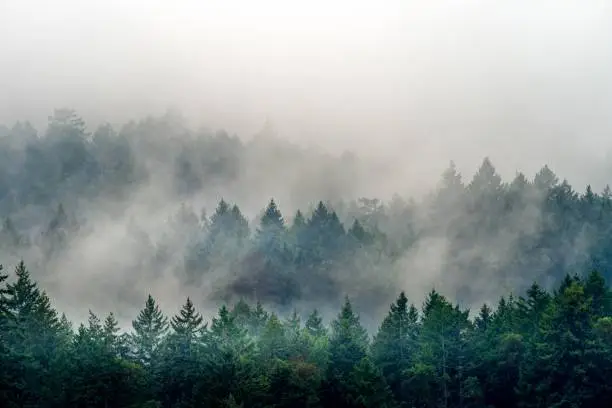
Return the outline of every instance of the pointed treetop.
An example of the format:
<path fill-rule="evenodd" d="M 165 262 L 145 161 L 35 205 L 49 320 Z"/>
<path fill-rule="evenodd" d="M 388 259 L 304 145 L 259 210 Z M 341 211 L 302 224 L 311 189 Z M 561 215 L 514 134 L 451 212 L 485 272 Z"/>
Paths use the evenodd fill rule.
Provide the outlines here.
<path fill-rule="evenodd" d="M 326 222 L 329 217 L 329 211 L 328 209 L 323 202 L 324 201 L 319 201 L 319 202 L 316 208 L 313 212 L 310 221 L 311 224 L 320 223 Z"/>
<path fill-rule="evenodd" d="M 177 315 L 172 318 L 171 325 L 176 334 L 190 337 L 196 334 L 201 327 L 204 318 L 198 313 L 189 297 L 188 297 L 185 304 Z"/>
<path fill-rule="evenodd" d="M 262 229 L 272 228 L 283 229 L 284 227 L 284 222 L 283 217 L 274 200 L 275 199 L 271 199 L 261 219 L 260 224 Z"/>
<path fill-rule="evenodd" d="M 539 189 L 544 191 L 548 190 L 557 185 L 559 181 L 557 177 L 553 171 L 546 165 L 534 176 L 534 185 Z"/>
<path fill-rule="evenodd" d="M 366 330 L 361 324 L 358 316 L 354 312 L 350 300 L 347 296 L 338 317 L 331 324 L 331 333 L 329 345 L 330 355 L 330 364 L 329 368 L 332 376 L 345 376 L 350 372 L 356 363 L 366 356 L 369 338 Z"/>
<path fill-rule="evenodd" d="M 296 309 L 294 309 L 291 314 L 286 320 L 285 323 L 288 329 L 294 332 L 297 332 L 301 327 L 301 318 Z"/>
<path fill-rule="evenodd" d="M 522 172 L 518 172 L 513 180 L 510 185 L 510 188 L 515 191 L 520 191 L 524 189 L 525 187 L 529 185 L 529 181 L 526 177 Z"/>
<path fill-rule="evenodd" d="M 136 319 L 132 322 L 132 326 L 137 336 L 138 336 L 147 344 L 146 347 L 153 348 L 157 339 L 165 334 L 168 328 L 168 319 L 163 314 L 153 297 L 149 294 L 145 303 L 144 309 L 140 311 Z"/>
<path fill-rule="evenodd" d="M 459 187 L 463 188 L 462 175 L 457 171 L 456 166 L 454 161 L 451 161 L 448 168 L 442 173 L 442 178 L 441 187 L 445 189 L 453 189 Z"/>
<path fill-rule="evenodd" d="M 304 216 L 302 212 L 298 209 L 293 219 L 292 225 L 292 229 L 298 229 L 302 227 L 306 224 L 306 221 Z"/>
<path fill-rule="evenodd" d="M 475 319 L 476 328 L 484 332 L 488 327 L 492 319 L 492 310 L 485 302 L 480 309 L 479 314 Z"/>
<path fill-rule="evenodd" d="M 367 340 L 367 333 L 361 325 L 359 317 L 353 310 L 352 305 L 348 296 L 345 296 L 345 300 L 340 312 L 336 320 L 332 324 L 332 328 L 335 334 L 338 335 L 344 330 L 342 329 L 347 329 L 357 336 L 364 336 Z"/>
<path fill-rule="evenodd" d="M 474 176 L 469 186 L 471 190 L 480 191 L 495 191 L 500 187 L 502 183 L 501 176 L 497 172 L 490 159 L 487 156 L 483 161 L 480 167 Z"/>
<path fill-rule="evenodd" d="M 26 267 L 23 260 L 18 263 L 15 269 L 15 274 L 17 277 L 17 281 L 7 285 L 6 290 L 9 296 L 9 300 L 8 303 L 11 311 L 15 316 L 28 315 L 34 312 L 40 300 L 41 294 L 36 283 L 31 280 L 29 272 Z"/>
<path fill-rule="evenodd" d="M 595 194 L 593 193 L 591 185 L 589 185 L 591 184 L 587 185 L 586 190 L 583 196 L 583 199 L 588 202 L 592 204 L 595 199 Z"/>
<path fill-rule="evenodd" d="M 213 217 L 218 217 L 223 215 L 229 212 L 229 204 L 222 198 L 221 198 L 217 206 L 214 215 L 213 213 Z"/>
<path fill-rule="evenodd" d="M 348 232 L 349 235 L 358 242 L 362 244 L 367 244 L 371 243 L 373 239 L 372 234 L 367 231 L 366 230 L 358 219 L 355 219 L 351 227 Z"/>
<path fill-rule="evenodd" d="M 313 336 L 318 337 L 324 336 L 326 333 L 325 327 L 323 326 L 322 319 L 316 307 L 308 317 L 305 323 L 305 328 L 307 332 Z"/>

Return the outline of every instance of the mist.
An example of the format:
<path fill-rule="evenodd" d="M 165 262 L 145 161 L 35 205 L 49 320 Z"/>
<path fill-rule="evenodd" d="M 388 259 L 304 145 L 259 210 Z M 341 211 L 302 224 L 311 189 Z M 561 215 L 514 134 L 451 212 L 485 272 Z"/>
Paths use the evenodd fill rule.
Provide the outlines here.
<path fill-rule="evenodd" d="M 254 220 L 273 196 L 288 220 L 298 208 L 308 211 L 319 199 L 337 201 L 373 196 L 389 201 L 395 193 L 420 200 L 432 191 L 451 159 L 468 180 L 484 157 L 489 157 L 505 180 L 511 180 L 518 170 L 532 176 L 546 163 L 581 192 L 588 183 L 599 192 L 609 182 L 612 121 L 612 46 L 612 8 L 607 2 L 553 1 L 486 2 L 482 1 L 370 1 L 300 2 L 264 1 L 145 1 L 3 0 L 0 5 L 0 123 L 30 120 L 42 134 L 55 107 L 73 107 L 84 119 L 91 133 L 107 121 L 117 130 L 132 120 L 163 116 L 169 109 L 182 113 L 178 129 L 165 134 L 176 139 L 192 137 L 200 129 L 221 130 L 249 145 L 248 153 L 238 155 L 238 172 L 232 185 L 218 181 L 186 199 L 172 194 L 173 183 L 162 155 L 164 134 L 151 142 L 151 151 L 135 151 L 136 160 L 151 176 L 135 185 L 127 199 L 119 204 L 103 196 L 79 206 L 92 228 L 48 268 L 54 272 L 40 279 L 66 308 L 108 309 L 113 303 L 131 295 L 124 278 L 127 270 L 138 269 L 129 282 L 138 287 L 143 301 L 146 291 L 156 292 L 170 314 L 190 291 L 201 297 L 202 289 L 185 286 L 176 280 L 173 268 L 160 270 L 154 280 L 143 269 L 143 242 L 128 244 L 129 225 L 136 225 L 157 242 L 167 233 L 166 220 L 182 202 L 188 202 L 197 214 L 204 207 L 210 216 L 221 197 L 239 205 L 249 220 Z M 434 284 L 455 291 L 463 277 L 443 275 L 448 242 L 445 238 L 433 238 L 407 252 L 402 260 L 405 269 L 416 270 L 404 285 L 413 287 L 414 296 Z M 522 233 L 540 219 L 538 210 L 521 219 L 519 231 L 476 251 L 480 254 L 495 249 L 498 258 L 510 258 Z M 500 293 L 483 286 L 480 301 Z M 376 292 L 368 285 L 351 289 L 352 293 Z M 277 156 L 272 145 L 287 149 Z M 168 149 L 168 157 L 179 154 L 179 149 Z M 98 281 L 111 281 L 101 292 Z M 414 218 L 426 223 L 426 214 Z"/>
<path fill-rule="evenodd" d="M 120 122 L 176 107 L 195 123 L 224 129 L 246 139 L 259 130 L 266 118 L 271 118 L 284 139 L 341 151 L 348 149 L 394 160 L 407 185 L 419 184 L 413 175 L 436 177 L 452 157 L 462 171 L 473 170 L 473 163 L 488 154 L 503 174 L 512 175 L 517 168 L 533 173 L 545 158 L 549 164 L 579 184 L 603 182 L 610 144 L 606 139 L 612 125 L 608 114 L 612 99 L 610 28 L 611 8 L 607 2 L 553 1 L 523 2 L 443 1 L 434 3 L 421 1 L 286 2 L 269 0 L 255 3 L 244 1 L 110 1 L 100 2 L 4 0 L 0 6 L 1 77 L 0 118 L 4 123 L 28 118 L 42 124 L 53 108 L 66 105 L 77 109 L 89 123 Z"/>

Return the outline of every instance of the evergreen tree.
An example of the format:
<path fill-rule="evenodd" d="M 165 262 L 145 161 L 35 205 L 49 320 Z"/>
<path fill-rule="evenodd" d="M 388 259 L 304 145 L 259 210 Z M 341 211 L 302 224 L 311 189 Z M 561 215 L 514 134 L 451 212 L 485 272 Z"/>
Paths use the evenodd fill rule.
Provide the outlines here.
<path fill-rule="evenodd" d="M 373 243 L 374 239 L 373 235 L 368 232 L 365 229 L 359 221 L 359 220 L 355 219 L 351 227 L 348 232 L 348 234 L 353 240 L 357 245 L 368 245 Z"/>
<path fill-rule="evenodd" d="M 131 341 L 135 356 L 138 361 L 145 365 L 149 365 L 158 349 L 168 328 L 168 321 L 151 295 L 148 295 L 144 308 L 139 312 L 138 316 L 132 323 L 132 327 L 134 331 L 131 337 Z"/>
<path fill-rule="evenodd" d="M 391 390 L 387 384 L 381 372 L 368 357 L 364 357 L 353 369 L 349 378 L 347 390 L 349 405 L 353 407 L 366 408 L 391 408 L 397 406 Z"/>
<path fill-rule="evenodd" d="M 402 291 L 395 303 L 391 305 L 389 313 L 385 318 L 372 344 L 372 357 L 377 366 L 381 368 L 385 379 L 396 397 L 400 398 L 404 397 L 402 387 L 403 378 L 412 365 L 413 361 L 413 355 L 417 352 L 418 340 L 418 312 L 414 306 L 408 306 L 408 300 Z"/>
<path fill-rule="evenodd" d="M 175 334 L 180 338 L 188 342 L 196 338 L 202 328 L 203 318 L 196 310 L 190 298 L 188 297 L 184 305 L 178 314 L 173 317 L 170 324 Z"/>
<path fill-rule="evenodd" d="M 54 371 L 54 351 L 59 343 L 58 333 L 59 323 L 57 313 L 53 308 L 48 297 L 44 291 L 40 291 L 36 283 L 31 280 L 30 274 L 22 260 L 15 269 L 16 281 L 6 285 L 6 304 L 11 317 L 8 321 L 8 340 L 10 345 L 11 353 L 20 360 L 18 371 L 22 373 L 24 385 L 21 396 L 25 404 L 37 404 L 49 397 L 47 387 L 52 377 L 50 376 Z"/>
<path fill-rule="evenodd" d="M 308 317 L 305 324 L 305 328 L 309 334 L 315 337 L 321 337 L 327 335 L 327 331 L 322 322 L 322 318 L 319 313 L 317 309 L 314 309 L 312 313 Z"/>
<path fill-rule="evenodd" d="M 287 359 L 289 355 L 289 347 L 288 338 L 286 336 L 286 331 L 282 323 L 276 315 L 272 314 L 268 320 L 259 340 L 258 344 L 260 351 L 260 355 L 264 364 L 268 364 L 273 362 L 277 359 Z"/>
<path fill-rule="evenodd" d="M 269 318 L 269 314 L 263 307 L 260 301 L 258 301 L 255 308 L 250 315 L 250 318 L 247 327 L 251 335 L 256 337 L 260 334 L 267 322 Z"/>
<path fill-rule="evenodd" d="M 368 336 L 366 331 L 362 326 L 358 316 L 354 312 L 350 301 L 347 296 L 338 317 L 331 324 L 331 332 L 329 342 L 329 351 L 330 355 L 326 381 L 324 388 L 324 406 L 350 406 L 347 393 L 347 387 L 349 387 L 349 377 L 355 366 L 366 356 L 368 344 Z"/>
<path fill-rule="evenodd" d="M 433 289 L 428 295 L 423 306 L 423 316 L 419 334 L 419 350 L 416 357 L 415 363 L 419 363 L 434 369 L 436 374 L 436 382 L 433 389 L 440 405 L 448 406 L 460 400 L 460 388 L 465 368 L 465 339 L 463 334 L 469 325 L 466 312 L 460 311 L 457 307 L 453 307 L 445 298 Z"/>
<path fill-rule="evenodd" d="M 330 367 L 333 375 L 342 376 L 348 375 L 356 363 L 366 356 L 368 344 L 368 336 L 366 331 L 361 324 L 358 315 L 353 312 L 352 304 L 346 296 L 344 304 L 337 318 L 332 322 L 331 327 L 330 344 L 329 344 L 331 356 Z"/>
<path fill-rule="evenodd" d="M 105 319 L 103 324 L 102 331 L 102 337 L 105 348 L 107 352 L 111 355 L 119 356 L 124 349 L 124 345 L 122 343 L 122 339 L 119 332 L 120 332 L 119 325 L 112 311 Z"/>

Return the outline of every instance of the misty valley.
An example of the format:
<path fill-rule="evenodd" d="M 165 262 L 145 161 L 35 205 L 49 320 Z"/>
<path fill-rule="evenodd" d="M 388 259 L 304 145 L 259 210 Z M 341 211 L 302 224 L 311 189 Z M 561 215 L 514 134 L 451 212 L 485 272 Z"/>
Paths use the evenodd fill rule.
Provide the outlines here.
<path fill-rule="evenodd" d="M 512 180 L 504 180 L 488 157 L 479 162 L 473 177 L 464 177 L 452 162 L 426 195 L 400 191 L 388 197 L 363 197 L 360 190 L 369 184 L 382 183 L 385 176 L 356 155 L 335 155 L 290 144 L 266 130 L 248 142 L 222 131 L 189 128 L 179 115 L 170 113 L 117 126 L 102 125 L 91 131 L 75 110 L 57 109 L 41 133 L 27 121 L 0 127 L 0 275 L 0 406 L 5 407 L 460 407 L 612 407 L 612 292 L 607 283 L 612 277 L 612 189 L 595 192 L 590 185 L 576 189 L 545 164 L 532 178 L 519 172 Z"/>

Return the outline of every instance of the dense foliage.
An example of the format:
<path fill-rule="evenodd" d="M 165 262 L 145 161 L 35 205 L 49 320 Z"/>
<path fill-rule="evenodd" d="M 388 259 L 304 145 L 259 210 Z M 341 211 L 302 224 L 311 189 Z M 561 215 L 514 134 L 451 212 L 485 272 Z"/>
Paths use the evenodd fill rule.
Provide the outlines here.
<path fill-rule="evenodd" d="M 468 183 L 451 163 L 437 188 L 423 200 L 348 199 L 358 167 L 351 158 L 332 159 L 310 154 L 273 139 L 246 143 L 222 133 L 190 132 L 173 116 L 127 124 L 120 132 L 104 125 L 91 134 L 74 111 L 57 110 L 43 136 L 26 123 L 0 129 L 0 253 L 35 264 L 36 280 L 21 261 L 12 276 L 0 275 L 0 406 L 13 407 L 492 407 L 551 407 L 612 406 L 609 378 L 612 372 L 612 296 L 604 281 L 612 276 L 612 191 L 578 193 L 545 166 L 531 180 L 521 174 L 505 183 L 487 158 Z M 170 270 L 189 289 L 207 285 L 206 298 L 225 304 L 209 322 L 197 311 L 203 299 L 188 298 L 173 318 L 165 315 L 152 295 L 147 297 L 130 330 L 124 333 L 113 313 L 102 319 L 90 311 L 88 322 L 75 327 L 55 310 L 48 295 L 36 282 L 75 262 L 57 262 L 71 252 L 87 257 L 74 246 L 97 236 L 101 210 L 123 225 L 125 207 L 135 208 L 145 220 L 153 213 L 137 202 L 138 193 L 152 187 L 179 209 L 154 233 L 135 221 L 121 243 L 134 262 L 114 266 L 123 269 L 122 288 L 143 288 L 141 283 Z M 280 179 L 306 171 L 310 179 L 297 177 L 285 186 L 298 203 L 316 203 L 286 216 L 272 199 L 257 217 L 250 217 L 228 198 L 218 200 L 213 211 L 192 209 L 197 198 L 212 193 L 248 201 L 255 192 L 278 192 Z M 403 291 L 375 330 L 363 320 L 403 289 L 412 293 L 422 284 L 439 287 L 429 292 L 421 308 L 412 305 Z M 342 308 L 334 320 L 326 321 L 322 310 L 288 313 L 301 301 Z M 526 293 L 522 297 L 508 296 L 471 314 L 463 306 L 509 292 Z M 270 169 L 254 178 L 249 171 Z M 577 277 L 576 271 L 600 271 Z"/>
<path fill-rule="evenodd" d="M 484 304 L 474 317 L 432 289 L 421 308 L 414 307 L 402 291 L 373 336 L 369 335 L 347 297 L 335 319 L 325 325 L 317 311 L 303 317 L 295 313 L 285 318 L 265 310 L 260 303 L 252 306 L 241 300 L 230 309 L 223 305 L 212 320 L 206 323 L 189 297 L 173 318 L 167 318 L 150 295 L 127 333 L 121 331 L 112 313 L 103 319 L 90 311 L 89 320 L 74 330 L 70 322 L 53 308 L 45 292 L 33 280 L 22 262 L 11 277 L 0 274 L 0 404 L 4 407 L 426 407 L 606 407 L 612 405 L 612 387 L 608 380 L 612 374 L 612 294 L 600 273 L 593 272 L 582 277 L 568 275 L 552 293 L 534 283 L 523 296 L 501 298 L 494 308 Z"/>

